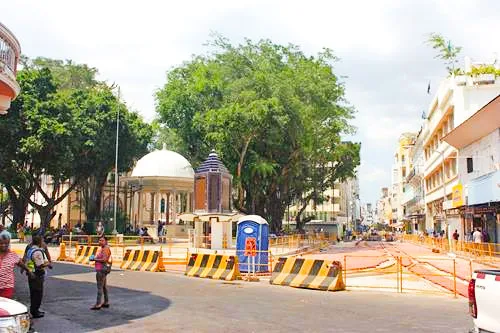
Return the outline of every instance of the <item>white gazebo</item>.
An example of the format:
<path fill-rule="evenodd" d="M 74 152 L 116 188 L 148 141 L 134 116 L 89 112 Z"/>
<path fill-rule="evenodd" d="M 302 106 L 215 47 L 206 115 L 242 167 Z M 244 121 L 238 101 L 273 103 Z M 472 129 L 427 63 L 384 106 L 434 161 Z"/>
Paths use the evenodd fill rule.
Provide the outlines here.
<path fill-rule="evenodd" d="M 194 179 L 194 171 L 188 160 L 181 155 L 165 148 L 154 151 L 141 158 L 137 163 L 130 176 L 123 178 L 132 189 L 133 194 L 131 201 L 132 215 L 129 219 L 136 229 L 144 226 L 148 228 L 148 232 L 152 237 L 156 237 L 158 221 L 166 222 L 168 235 L 174 236 L 187 234 L 188 225 L 179 225 L 178 214 L 187 211 L 192 211 Z"/>

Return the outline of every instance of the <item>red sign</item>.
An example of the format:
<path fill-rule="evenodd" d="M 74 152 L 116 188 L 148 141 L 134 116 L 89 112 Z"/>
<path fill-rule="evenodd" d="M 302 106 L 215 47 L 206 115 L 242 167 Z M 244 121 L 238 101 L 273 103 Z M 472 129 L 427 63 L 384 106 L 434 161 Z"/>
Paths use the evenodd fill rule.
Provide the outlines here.
<path fill-rule="evenodd" d="M 245 241 L 245 250 L 244 255 L 247 256 L 252 256 L 252 257 L 256 256 L 256 238 L 252 237 L 247 237 Z"/>

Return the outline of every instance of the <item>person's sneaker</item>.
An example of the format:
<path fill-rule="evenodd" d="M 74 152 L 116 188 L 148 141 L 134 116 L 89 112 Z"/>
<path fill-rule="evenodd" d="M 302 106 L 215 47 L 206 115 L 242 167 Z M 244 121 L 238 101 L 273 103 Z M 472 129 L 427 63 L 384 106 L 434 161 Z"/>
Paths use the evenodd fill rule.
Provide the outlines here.
<path fill-rule="evenodd" d="M 32 318 L 33 318 L 35 319 L 44 317 L 44 314 L 40 312 L 39 312 L 35 314 L 32 314 Z"/>

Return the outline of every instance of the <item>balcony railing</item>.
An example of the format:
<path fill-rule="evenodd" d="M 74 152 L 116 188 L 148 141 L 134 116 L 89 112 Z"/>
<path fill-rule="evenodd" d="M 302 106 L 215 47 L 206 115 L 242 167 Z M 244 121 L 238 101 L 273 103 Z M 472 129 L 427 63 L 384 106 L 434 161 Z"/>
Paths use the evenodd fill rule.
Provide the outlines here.
<path fill-rule="evenodd" d="M 10 30 L 0 23 L 0 63 L 5 66 L 4 69 L 7 68 L 11 73 L 11 74 L 15 75 L 17 70 L 17 65 L 20 55 L 20 45 L 16 38 Z"/>

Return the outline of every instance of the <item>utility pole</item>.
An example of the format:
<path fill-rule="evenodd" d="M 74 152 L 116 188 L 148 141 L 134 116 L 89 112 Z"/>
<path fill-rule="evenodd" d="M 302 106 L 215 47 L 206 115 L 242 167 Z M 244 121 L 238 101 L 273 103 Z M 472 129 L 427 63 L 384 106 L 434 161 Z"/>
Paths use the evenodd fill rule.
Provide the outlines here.
<path fill-rule="evenodd" d="M 115 155 L 115 176 L 114 183 L 115 181 L 114 192 L 114 204 L 113 225 L 113 229 L 112 233 L 115 235 L 118 233 L 116 228 L 117 222 L 117 214 L 118 192 L 118 163 L 119 141 L 119 114 L 120 104 L 118 103 L 117 111 L 116 126 L 116 132 Z M 118 102 L 120 102 L 120 89 L 118 86 Z"/>

